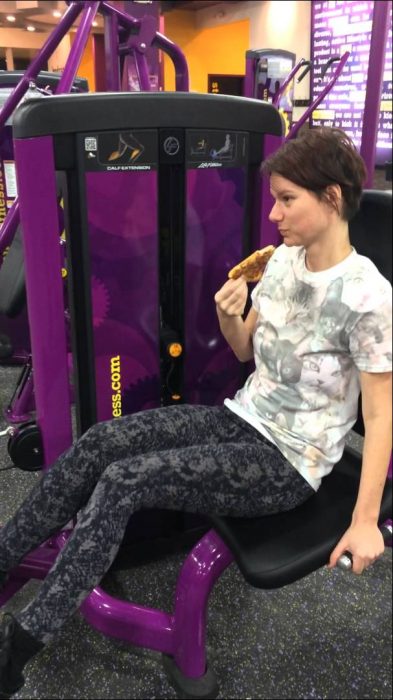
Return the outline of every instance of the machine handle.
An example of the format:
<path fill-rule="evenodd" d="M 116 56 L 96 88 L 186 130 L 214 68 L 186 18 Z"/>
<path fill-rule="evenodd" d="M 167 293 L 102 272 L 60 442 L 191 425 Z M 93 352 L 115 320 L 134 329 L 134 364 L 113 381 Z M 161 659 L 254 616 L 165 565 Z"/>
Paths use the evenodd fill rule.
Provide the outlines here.
<path fill-rule="evenodd" d="M 340 55 L 335 57 L 333 57 L 329 58 L 322 68 L 321 75 L 319 82 L 321 82 L 323 79 L 327 71 L 331 64 L 335 62 L 339 62 L 341 59 Z"/>
<path fill-rule="evenodd" d="M 312 113 L 317 107 L 334 85 L 343 71 L 344 66 L 350 55 L 351 54 L 347 50 L 339 60 L 340 61 L 328 83 L 323 89 L 316 99 L 310 105 L 300 119 L 293 125 L 285 139 L 286 141 L 296 137 L 297 133 L 306 121 L 308 120 Z M 325 66 L 326 69 L 332 63 L 337 60 L 335 57 L 330 59 Z"/>
<path fill-rule="evenodd" d="M 290 72 L 286 79 L 283 82 L 281 86 L 274 97 L 273 101 L 273 105 L 277 107 L 279 106 L 279 102 L 281 97 L 285 91 L 287 87 L 295 77 L 295 76 L 302 66 L 309 65 L 303 72 L 300 78 L 296 79 L 298 83 L 303 78 L 310 69 L 311 65 L 311 61 L 302 58 L 294 67 Z"/>
<path fill-rule="evenodd" d="M 350 552 L 346 552 L 337 560 L 337 566 L 344 571 L 350 571 L 352 568 L 352 556 Z M 388 524 L 383 524 L 380 529 L 382 535 L 385 543 L 386 543 L 392 538 L 392 534 L 393 530 L 392 525 Z"/>
<path fill-rule="evenodd" d="M 310 71 L 311 67 L 311 61 L 308 61 L 304 60 L 303 63 L 303 65 L 307 66 L 305 68 L 301 74 L 297 79 L 296 82 L 297 84 L 301 82 L 302 80 L 307 74 Z"/>

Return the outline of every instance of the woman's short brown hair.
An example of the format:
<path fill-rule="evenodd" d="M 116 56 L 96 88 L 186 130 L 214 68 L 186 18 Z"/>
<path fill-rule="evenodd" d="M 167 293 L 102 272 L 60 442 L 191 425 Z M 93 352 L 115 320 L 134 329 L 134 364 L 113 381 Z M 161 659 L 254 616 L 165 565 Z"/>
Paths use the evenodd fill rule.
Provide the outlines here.
<path fill-rule="evenodd" d="M 345 132 L 337 128 L 320 127 L 304 130 L 297 138 L 288 141 L 262 163 L 261 170 L 262 174 L 269 174 L 276 173 L 291 181 L 297 185 L 315 193 L 320 200 L 324 200 L 332 204 L 344 220 L 350 220 L 356 213 L 359 207 L 363 187 L 367 174 L 364 162 L 351 139 Z M 327 188 L 335 184 L 339 185 L 342 193 L 342 205 L 341 212 L 338 203 Z"/>

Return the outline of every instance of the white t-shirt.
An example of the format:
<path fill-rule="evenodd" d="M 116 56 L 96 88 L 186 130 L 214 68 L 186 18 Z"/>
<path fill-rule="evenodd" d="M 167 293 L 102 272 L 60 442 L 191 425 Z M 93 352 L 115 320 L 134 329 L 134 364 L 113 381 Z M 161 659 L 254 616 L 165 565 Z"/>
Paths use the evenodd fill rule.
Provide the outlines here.
<path fill-rule="evenodd" d="M 341 458 L 345 444 L 345 437 L 356 421 L 360 386 L 359 371 L 382 373 L 392 370 L 392 287 L 368 258 L 357 254 L 355 250 L 338 265 L 320 272 L 307 271 L 304 247 L 289 247 L 280 245 L 270 260 L 263 276 L 252 292 L 252 303 L 258 314 L 253 341 L 256 368 L 232 400 L 226 399 L 225 405 L 250 423 L 279 448 L 283 454 L 316 491 L 324 477 Z"/>

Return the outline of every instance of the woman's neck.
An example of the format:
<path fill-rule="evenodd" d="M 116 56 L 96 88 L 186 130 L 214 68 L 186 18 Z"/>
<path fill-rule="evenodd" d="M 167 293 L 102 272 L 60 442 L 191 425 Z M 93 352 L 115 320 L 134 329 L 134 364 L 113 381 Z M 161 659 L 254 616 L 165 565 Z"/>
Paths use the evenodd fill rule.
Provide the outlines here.
<path fill-rule="evenodd" d="M 313 243 L 306 249 L 305 260 L 306 268 L 312 272 L 319 272 L 333 267 L 341 262 L 350 255 L 353 250 L 349 240 L 348 227 L 348 223 L 343 221 L 341 226 L 332 231 L 328 232 L 323 238 Z"/>

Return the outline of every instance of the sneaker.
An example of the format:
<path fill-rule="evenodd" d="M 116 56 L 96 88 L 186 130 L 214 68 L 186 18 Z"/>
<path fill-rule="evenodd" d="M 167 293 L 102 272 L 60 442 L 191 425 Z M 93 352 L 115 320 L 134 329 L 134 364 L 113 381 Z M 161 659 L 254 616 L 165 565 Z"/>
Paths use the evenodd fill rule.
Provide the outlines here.
<path fill-rule="evenodd" d="M 35 638 L 21 626 L 11 613 L 5 613 L 0 624 L 0 700 L 8 700 L 12 695 L 20 690 L 24 684 L 24 678 L 22 671 L 28 661 L 43 648 L 44 644 Z"/>

